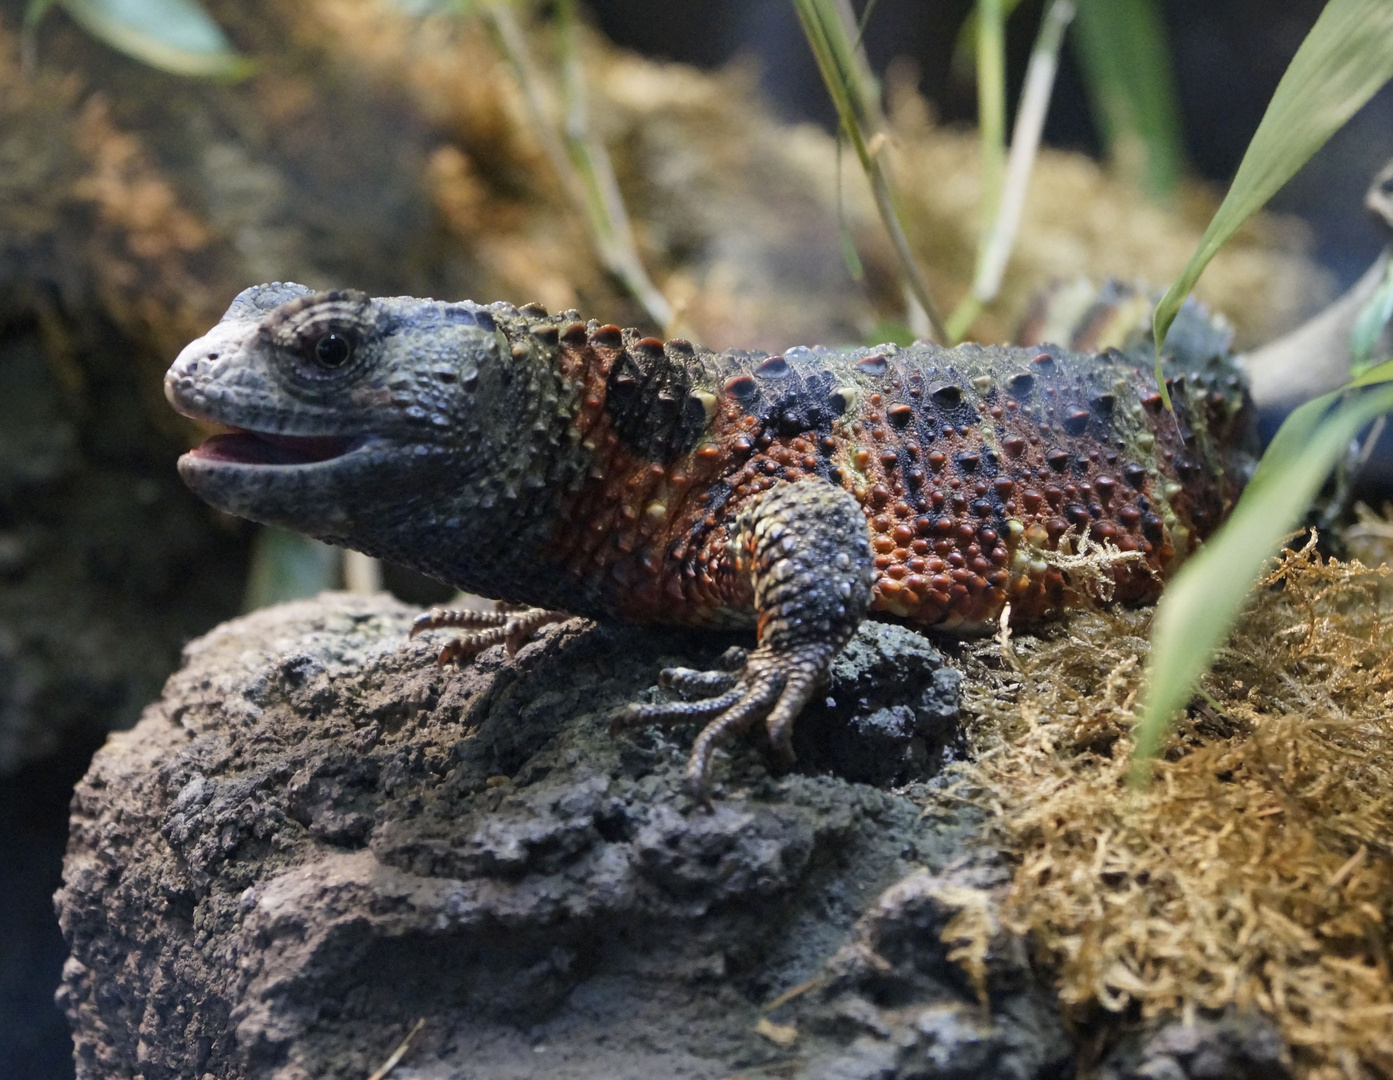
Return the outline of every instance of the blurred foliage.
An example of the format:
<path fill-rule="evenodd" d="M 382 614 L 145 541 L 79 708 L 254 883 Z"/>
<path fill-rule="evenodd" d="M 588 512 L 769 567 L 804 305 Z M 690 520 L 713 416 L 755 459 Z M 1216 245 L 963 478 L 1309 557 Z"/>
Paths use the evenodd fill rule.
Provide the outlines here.
<path fill-rule="evenodd" d="M 886 141 L 881 118 L 878 86 L 869 75 L 859 43 L 860 31 L 849 24 L 848 9 L 834 0 L 792 0 L 839 117 L 841 128 L 855 151 L 870 184 L 875 203 L 897 257 L 907 289 L 927 322 L 927 331 L 937 341 L 948 342 L 948 335 L 928 283 L 910 248 L 892 182 L 879 155 Z"/>
<path fill-rule="evenodd" d="M 985 162 L 1001 150 L 984 129 L 981 149 L 984 157 L 983 203 L 996 208 L 981 232 L 972 287 L 949 318 L 948 329 L 954 342 L 963 338 L 984 307 L 998 298 L 1005 271 L 1024 213 L 1024 207 L 1054 85 L 1064 33 L 1075 15 L 1074 0 L 1050 0 L 1044 11 L 1023 84 L 1005 170 L 994 195 L 992 190 L 994 165 L 989 167 Z"/>
<path fill-rule="evenodd" d="M 31 58 L 35 55 L 38 27 L 45 14 L 56 4 L 93 36 L 121 52 L 156 69 L 187 77 L 243 78 L 254 70 L 254 62 L 236 52 L 222 31 L 195 0 L 30 0 L 24 19 L 25 52 Z"/>
<path fill-rule="evenodd" d="M 343 556 L 339 549 L 306 536 L 267 526 L 257 529 L 243 608 L 248 611 L 292 600 L 315 596 L 321 591 L 341 587 Z"/>
<path fill-rule="evenodd" d="M 477 0 L 457 7 L 461 13 L 477 12 L 482 16 L 523 93 L 535 134 L 541 143 L 578 213 L 587 223 L 595 252 L 604 266 L 642 306 L 659 331 L 671 333 L 675 317 L 673 306 L 651 279 L 643 263 L 609 154 L 590 123 L 586 83 L 577 48 L 577 16 L 574 0 L 556 0 L 558 55 L 553 64 L 536 64 L 528 38 L 509 0 Z M 560 89 L 552 85 L 559 73 Z"/>
<path fill-rule="evenodd" d="M 1167 35 L 1156 0 L 1079 0 L 1072 38 L 1104 148 L 1114 165 L 1137 177 L 1148 194 L 1159 197 L 1170 196 L 1183 171 L 1183 136 Z M 979 64 L 974 63 L 981 24 L 980 7 L 973 10 L 964 22 L 954 49 L 953 68 L 959 76 L 983 78 Z M 1021 0 L 998 0 L 1008 20 Z"/>
<path fill-rule="evenodd" d="M 1264 205 L 1329 138 L 1393 76 L 1393 5 L 1384 0 L 1330 0 L 1288 67 L 1243 158 L 1229 191 L 1205 232 L 1198 249 L 1157 307 L 1154 317 L 1154 333 L 1158 357 L 1172 321 L 1213 256 L 1249 217 Z"/>
<path fill-rule="evenodd" d="M 1083 72 L 1094 115 L 1105 150 L 1116 167 L 1137 175 L 1143 189 L 1153 196 L 1164 197 L 1172 194 L 1183 170 L 1182 132 L 1174 77 L 1165 27 L 1155 0 L 1078 0 L 1072 39 Z"/>

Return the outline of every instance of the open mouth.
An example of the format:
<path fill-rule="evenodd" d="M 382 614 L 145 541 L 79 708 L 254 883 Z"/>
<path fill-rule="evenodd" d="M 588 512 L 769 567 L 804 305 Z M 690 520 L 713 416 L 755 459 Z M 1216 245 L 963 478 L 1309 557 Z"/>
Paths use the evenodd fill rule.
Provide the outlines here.
<path fill-rule="evenodd" d="M 303 465 L 324 462 L 342 456 L 363 442 L 361 436 L 293 436 L 254 432 L 232 427 L 228 433 L 212 436 L 186 455 L 199 460 L 248 465 Z"/>

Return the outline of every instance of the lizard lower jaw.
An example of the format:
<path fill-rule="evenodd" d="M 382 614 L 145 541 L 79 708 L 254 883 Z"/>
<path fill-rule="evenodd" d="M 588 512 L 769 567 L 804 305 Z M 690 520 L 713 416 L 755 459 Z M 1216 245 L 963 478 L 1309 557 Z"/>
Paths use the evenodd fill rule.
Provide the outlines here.
<path fill-rule="evenodd" d="M 260 467 L 289 467 L 318 464 L 338 458 L 363 444 L 364 438 L 355 436 L 294 436 L 260 433 L 234 429 L 230 433 L 213 436 L 183 457 L 200 462 Z"/>

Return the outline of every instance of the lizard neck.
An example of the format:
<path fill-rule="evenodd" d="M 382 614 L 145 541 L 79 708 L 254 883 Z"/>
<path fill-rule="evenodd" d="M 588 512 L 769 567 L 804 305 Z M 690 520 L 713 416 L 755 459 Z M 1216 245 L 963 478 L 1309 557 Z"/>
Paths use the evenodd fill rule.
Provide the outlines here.
<path fill-rule="evenodd" d="M 730 359 L 680 339 L 664 342 L 635 331 L 594 324 L 562 337 L 561 362 L 566 375 L 582 388 L 576 427 L 587 465 L 579 484 L 568 490 L 559 507 L 549 555 L 583 591 L 581 601 L 588 613 L 703 626 L 744 626 L 752 620 L 748 576 L 727 573 L 725 524 L 731 493 L 720 479 L 732 463 L 724 443 L 738 440 L 749 418 L 727 416 L 720 389 Z"/>
<path fill-rule="evenodd" d="M 455 444 L 404 462 L 377 479 L 384 488 L 398 486 L 399 498 L 372 500 L 385 510 L 370 521 L 357 520 L 331 541 L 416 569 L 460 589 L 502 600 L 575 610 L 581 593 L 553 568 L 549 552 L 561 501 L 582 482 L 589 461 L 576 428 L 584 381 L 574 362 L 563 362 L 556 322 L 538 309 L 495 305 L 491 310 L 510 351 L 507 386 L 494 407 L 471 419 Z"/>

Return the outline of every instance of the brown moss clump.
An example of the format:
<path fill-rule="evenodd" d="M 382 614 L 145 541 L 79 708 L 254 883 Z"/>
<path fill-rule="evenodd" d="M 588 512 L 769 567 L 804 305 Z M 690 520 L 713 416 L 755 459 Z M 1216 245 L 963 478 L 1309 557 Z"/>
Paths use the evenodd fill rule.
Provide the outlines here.
<path fill-rule="evenodd" d="M 1083 1019 L 1104 1010 L 1120 1019 L 1182 1017 L 1231 1008 L 1262 1011 L 1274 1020 L 1289 1044 L 1296 1075 L 1312 1079 L 1393 1074 L 1393 577 L 1393 571 L 1321 558 L 1311 546 L 1282 556 L 1143 791 L 1126 785 L 1149 610 L 1085 615 L 1047 636 L 981 646 L 972 659 L 983 678 L 970 681 L 983 752 L 964 773 L 993 814 L 1000 842 L 1019 859 L 1003 918 L 1054 974 L 1061 1002 Z"/>

